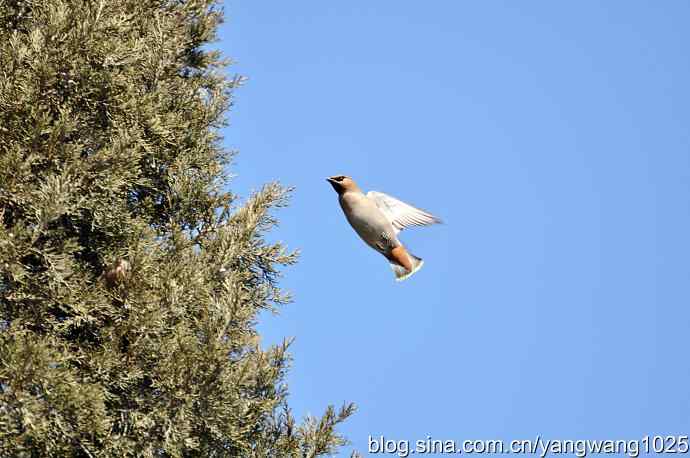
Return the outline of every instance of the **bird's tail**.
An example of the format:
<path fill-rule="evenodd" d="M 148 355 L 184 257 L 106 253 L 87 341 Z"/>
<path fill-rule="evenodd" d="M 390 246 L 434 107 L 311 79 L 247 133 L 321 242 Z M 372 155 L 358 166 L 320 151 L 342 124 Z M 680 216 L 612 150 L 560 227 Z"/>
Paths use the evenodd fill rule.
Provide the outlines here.
<path fill-rule="evenodd" d="M 412 266 L 412 270 L 408 270 L 404 267 L 396 263 L 392 262 L 389 264 L 394 272 L 396 281 L 402 281 L 408 278 L 418 271 L 423 266 L 424 262 L 421 258 L 415 256 L 407 251 Z"/>

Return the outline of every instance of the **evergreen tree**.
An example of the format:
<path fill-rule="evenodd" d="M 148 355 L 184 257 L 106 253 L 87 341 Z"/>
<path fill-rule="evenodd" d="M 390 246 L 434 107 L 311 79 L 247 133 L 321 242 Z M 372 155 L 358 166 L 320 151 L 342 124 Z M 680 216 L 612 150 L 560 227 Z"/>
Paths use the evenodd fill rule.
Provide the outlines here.
<path fill-rule="evenodd" d="M 297 424 L 286 403 L 285 374 L 289 364 L 288 342 L 262 351 L 255 328 L 258 311 L 279 307 L 290 299 L 277 285 L 280 268 L 295 262 L 296 254 L 265 240 L 264 233 L 276 224 L 269 209 L 285 205 L 289 189 L 270 183 L 242 204 L 227 189 L 230 154 L 221 147 L 218 130 L 240 79 L 224 76 L 225 60 L 208 48 L 223 14 L 214 0 L 0 0 L 0 456 L 34 457 L 219 456 L 315 456 L 332 453 L 345 442 L 334 428 L 354 411 L 350 404 Z"/>

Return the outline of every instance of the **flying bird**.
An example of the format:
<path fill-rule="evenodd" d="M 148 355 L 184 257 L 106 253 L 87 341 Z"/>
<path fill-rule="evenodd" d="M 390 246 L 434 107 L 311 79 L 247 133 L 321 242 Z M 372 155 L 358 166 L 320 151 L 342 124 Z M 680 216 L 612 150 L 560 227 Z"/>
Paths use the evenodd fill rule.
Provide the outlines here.
<path fill-rule="evenodd" d="M 372 248 L 383 255 L 390 263 L 398 282 L 408 278 L 422 267 L 423 263 L 422 259 L 410 253 L 397 237 L 399 232 L 403 229 L 412 226 L 424 226 L 442 222 L 439 218 L 383 193 L 374 191 L 364 194 L 351 177 L 340 175 L 336 175 L 326 179 L 339 195 L 339 202 L 348 221 L 358 235 Z"/>

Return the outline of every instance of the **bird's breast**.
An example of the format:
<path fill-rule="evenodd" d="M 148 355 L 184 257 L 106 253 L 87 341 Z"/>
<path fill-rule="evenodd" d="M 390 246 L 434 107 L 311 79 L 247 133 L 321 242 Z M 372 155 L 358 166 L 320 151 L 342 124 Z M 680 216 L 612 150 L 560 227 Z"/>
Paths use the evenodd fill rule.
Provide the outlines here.
<path fill-rule="evenodd" d="M 360 237 L 369 245 L 378 251 L 386 251 L 390 248 L 399 245 L 393 227 L 382 212 L 371 202 L 364 196 L 360 196 L 363 198 L 341 198 L 340 202 L 346 217 L 349 223 Z"/>

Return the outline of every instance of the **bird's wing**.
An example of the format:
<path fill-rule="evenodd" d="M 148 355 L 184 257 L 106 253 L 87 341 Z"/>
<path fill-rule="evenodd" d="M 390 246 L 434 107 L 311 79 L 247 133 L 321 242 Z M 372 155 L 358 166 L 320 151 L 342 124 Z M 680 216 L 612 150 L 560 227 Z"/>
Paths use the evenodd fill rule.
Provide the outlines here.
<path fill-rule="evenodd" d="M 383 193 L 374 191 L 367 192 L 367 197 L 373 201 L 391 223 L 397 232 L 409 226 L 424 226 L 438 223 L 442 223 L 440 219 L 427 212 L 412 206 Z"/>

